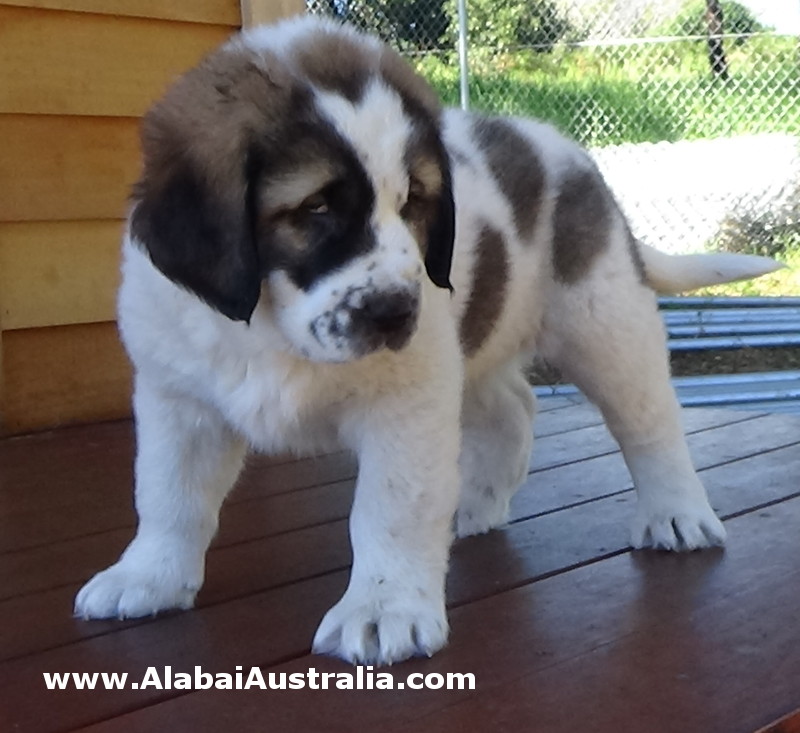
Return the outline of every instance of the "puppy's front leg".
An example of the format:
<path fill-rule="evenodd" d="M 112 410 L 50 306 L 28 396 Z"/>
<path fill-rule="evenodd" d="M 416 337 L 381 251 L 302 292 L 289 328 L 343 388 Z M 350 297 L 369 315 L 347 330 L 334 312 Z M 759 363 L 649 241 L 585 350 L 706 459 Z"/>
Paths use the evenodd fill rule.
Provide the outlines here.
<path fill-rule="evenodd" d="M 350 582 L 342 599 L 325 615 L 314 638 L 314 652 L 333 654 L 353 663 L 391 664 L 417 654 L 431 655 L 446 643 L 448 631 L 445 608 L 444 585 L 458 490 L 458 456 L 459 436 L 458 409 L 451 395 L 439 395 L 438 400 L 431 396 L 418 401 L 401 396 L 360 414 L 359 440 L 360 469 L 350 521 L 350 532 L 354 558 Z"/>
<path fill-rule="evenodd" d="M 136 617 L 153 614 L 163 609 L 191 607 L 203 580 L 205 552 L 216 530 L 219 508 L 241 467 L 245 451 L 244 443 L 234 436 L 217 413 L 187 397 L 168 394 L 149 384 L 139 375 L 136 382 L 134 405 L 137 431 L 136 482 L 136 506 L 139 517 L 138 532 L 117 563 L 94 576 L 77 594 L 74 613 L 85 618 Z"/>

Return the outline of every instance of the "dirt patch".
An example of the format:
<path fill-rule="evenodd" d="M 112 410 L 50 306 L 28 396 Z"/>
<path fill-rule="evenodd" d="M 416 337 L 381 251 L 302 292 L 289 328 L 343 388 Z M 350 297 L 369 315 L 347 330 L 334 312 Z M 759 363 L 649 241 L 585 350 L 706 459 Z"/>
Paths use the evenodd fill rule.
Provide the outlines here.
<path fill-rule="evenodd" d="M 771 347 L 769 348 L 744 348 L 732 350 L 677 352 L 671 353 L 671 363 L 673 376 L 683 376 L 713 374 L 728 374 L 770 371 L 800 370 L 800 347 Z M 556 385 L 564 382 L 559 371 L 547 363 L 539 361 L 528 372 L 529 382 L 534 385 Z"/>
<path fill-rule="evenodd" d="M 800 370 L 800 348 L 789 347 L 747 348 L 719 351 L 677 352 L 671 355 L 673 376 L 682 376 L 708 374 L 724 374 L 771 371 Z"/>

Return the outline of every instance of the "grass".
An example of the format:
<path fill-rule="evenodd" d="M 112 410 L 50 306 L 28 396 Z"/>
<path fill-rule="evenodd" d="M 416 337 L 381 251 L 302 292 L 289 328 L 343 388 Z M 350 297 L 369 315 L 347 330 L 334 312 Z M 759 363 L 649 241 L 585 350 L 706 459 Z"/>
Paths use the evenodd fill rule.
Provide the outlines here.
<path fill-rule="evenodd" d="M 703 41 L 682 41 L 671 44 L 597 48 L 558 47 L 548 54 L 524 49 L 511 54 L 490 56 L 477 50 L 471 55 L 470 100 L 475 109 L 506 114 L 528 115 L 549 121 L 582 144 L 597 147 L 622 143 L 671 141 L 768 132 L 800 133 L 800 85 L 797 81 L 798 51 L 796 39 L 781 37 L 759 37 L 727 49 L 731 78 L 725 82 L 711 77 Z M 447 104 L 458 104 L 458 68 L 453 57 L 428 55 L 417 62 L 419 70 L 430 80 Z"/>

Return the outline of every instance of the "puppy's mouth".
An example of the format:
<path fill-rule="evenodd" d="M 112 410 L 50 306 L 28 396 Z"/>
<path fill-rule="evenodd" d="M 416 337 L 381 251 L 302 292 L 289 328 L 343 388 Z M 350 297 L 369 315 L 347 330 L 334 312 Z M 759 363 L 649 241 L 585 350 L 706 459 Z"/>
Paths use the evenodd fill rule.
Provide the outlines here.
<path fill-rule="evenodd" d="M 419 313 L 419 286 L 413 288 L 380 291 L 363 288 L 355 288 L 347 292 L 336 307 L 314 319 L 310 325 L 311 334 L 323 348 L 332 348 L 341 353 L 346 350 L 354 359 L 385 348 L 395 351 L 403 349 L 411 339 L 416 329 Z"/>

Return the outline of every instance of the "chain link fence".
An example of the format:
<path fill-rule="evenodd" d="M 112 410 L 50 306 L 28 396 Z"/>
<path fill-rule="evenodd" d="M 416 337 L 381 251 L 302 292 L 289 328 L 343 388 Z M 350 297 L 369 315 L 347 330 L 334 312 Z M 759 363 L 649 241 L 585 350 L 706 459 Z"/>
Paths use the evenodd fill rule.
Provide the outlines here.
<path fill-rule="evenodd" d="M 548 121 L 590 149 L 630 219 L 634 232 L 643 240 L 669 251 L 695 251 L 711 247 L 781 256 L 787 248 L 800 249 L 800 3 L 790 0 L 443 0 L 309 0 L 309 11 L 332 15 L 377 34 L 404 53 L 435 86 L 446 103 L 492 113 L 527 115 Z"/>

